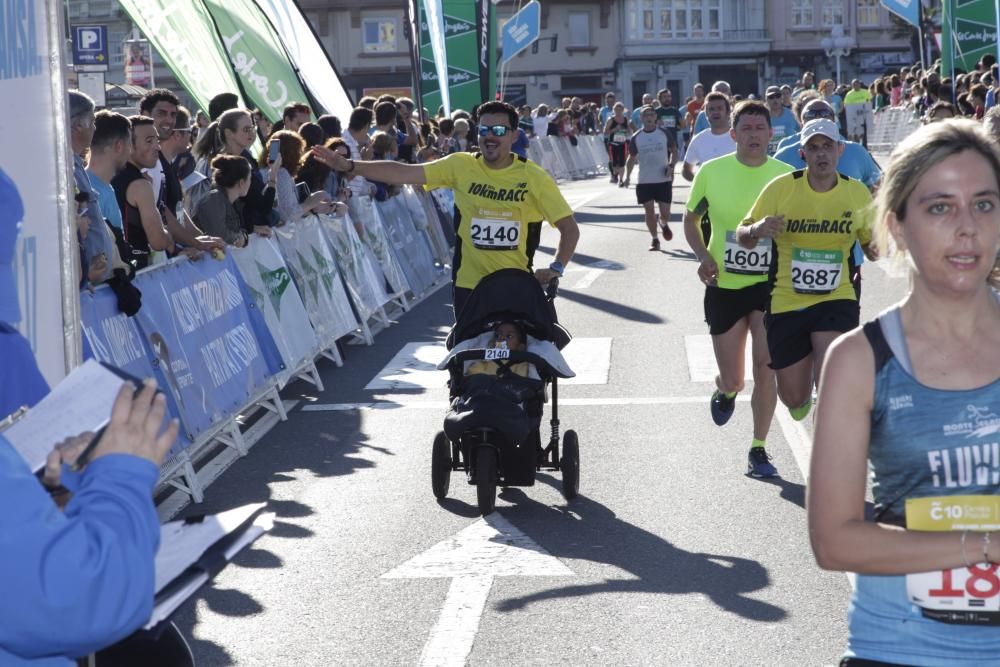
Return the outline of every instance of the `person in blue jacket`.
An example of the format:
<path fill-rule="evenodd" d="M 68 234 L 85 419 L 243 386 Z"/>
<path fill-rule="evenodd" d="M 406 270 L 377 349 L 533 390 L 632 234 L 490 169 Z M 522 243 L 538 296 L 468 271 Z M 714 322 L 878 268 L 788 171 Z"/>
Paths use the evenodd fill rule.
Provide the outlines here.
<path fill-rule="evenodd" d="M 838 172 L 861 181 L 872 190 L 881 177 L 881 170 L 868 151 L 860 144 L 844 140 L 844 150 L 838 162 Z M 800 142 L 797 134 L 793 140 L 782 145 L 774 157 L 797 169 L 805 168 L 805 163 L 800 154 Z M 836 119 L 832 105 L 820 98 L 808 102 L 802 111 L 802 121 L 806 122 L 818 118 Z"/>
<path fill-rule="evenodd" d="M 0 434 L 0 586 L 0 665 L 73 666 L 72 659 L 86 655 L 122 639 L 146 623 L 152 612 L 154 592 L 154 560 L 161 532 L 152 497 L 162 459 L 178 435 L 177 421 L 162 429 L 167 405 L 151 380 L 138 393 L 127 384 L 118 395 L 108 425 L 63 512 L 10 443 Z M 60 462 L 69 462 L 90 437 L 85 434 L 58 447 L 49 458 L 46 472 L 58 471 Z"/>

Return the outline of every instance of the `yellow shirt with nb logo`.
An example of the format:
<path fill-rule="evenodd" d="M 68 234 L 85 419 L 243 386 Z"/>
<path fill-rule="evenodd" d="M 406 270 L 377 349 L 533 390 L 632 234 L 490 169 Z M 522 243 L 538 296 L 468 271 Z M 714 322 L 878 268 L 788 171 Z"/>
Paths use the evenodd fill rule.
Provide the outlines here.
<path fill-rule="evenodd" d="M 784 228 L 773 240 L 774 249 L 770 273 L 771 286 L 771 313 L 779 313 L 800 310 L 821 302 L 837 300 L 857 300 L 850 278 L 851 250 L 856 240 L 866 246 L 871 240 L 871 196 L 865 184 L 841 174 L 835 186 L 827 192 L 816 192 L 808 183 L 807 170 L 800 170 L 775 178 L 763 190 L 742 225 L 750 225 L 769 216 L 785 215 Z"/>
<path fill-rule="evenodd" d="M 499 270 L 510 268 L 527 270 L 530 257 L 538 246 L 542 219 L 552 223 L 572 215 L 572 211 L 551 177 L 537 164 L 515 155 L 511 166 L 501 169 L 487 167 L 480 154 L 456 153 L 424 165 L 427 190 L 444 187 L 455 190 L 455 225 L 458 238 L 453 266 L 453 279 L 456 287 L 472 289 L 484 277 Z"/>

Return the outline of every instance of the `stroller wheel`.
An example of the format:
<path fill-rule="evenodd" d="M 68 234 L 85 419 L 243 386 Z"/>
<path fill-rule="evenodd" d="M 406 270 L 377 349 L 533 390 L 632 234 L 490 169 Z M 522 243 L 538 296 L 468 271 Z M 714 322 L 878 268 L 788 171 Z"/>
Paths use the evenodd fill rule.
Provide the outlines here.
<path fill-rule="evenodd" d="M 482 516 L 486 516 L 494 511 L 495 507 L 497 480 L 497 451 L 491 446 L 480 446 L 476 452 L 476 482 L 478 507 Z"/>
<path fill-rule="evenodd" d="M 442 499 L 446 497 L 449 489 L 452 469 L 451 444 L 442 430 L 435 437 L 432 452 L 432 487 L 435 498 Z"/>
<path fill-rule="evenodd" d="M 568 501 L 578 496 L 580 464 L 578 438 L 576 432 L 568 429 L 564 434 L 562 446 L 562 456 L 560 462 L 560 466 L 562 473 L 562 493 Z"/>

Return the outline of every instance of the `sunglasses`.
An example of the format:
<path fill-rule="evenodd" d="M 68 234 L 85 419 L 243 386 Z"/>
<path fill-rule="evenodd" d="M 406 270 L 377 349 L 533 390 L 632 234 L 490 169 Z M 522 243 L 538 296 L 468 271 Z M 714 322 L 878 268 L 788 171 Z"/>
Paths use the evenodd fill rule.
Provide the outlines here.
<path fill-rule="evenodd" d="M 802 117 L 806 121 L 818 118 L 833 118 L 834 116 L 833 112 L 825 108 L 821 109 L 803 112 Z"/>
<path fill-rule="evenodd" d="M 491 133 L 497 137 L 503 137 L 512 129 L 503 125 L 494 125 L 490 126 L 484 125 L 480 125 L 478 130 L 480 137 L 484 137 Z"/>
<path fill-rule="evenodd" d="M 782 93 L 775 93 L 766 96 L 766 99 L 770 100 L 771 99 L 778 99 L 782 97 Z"/>

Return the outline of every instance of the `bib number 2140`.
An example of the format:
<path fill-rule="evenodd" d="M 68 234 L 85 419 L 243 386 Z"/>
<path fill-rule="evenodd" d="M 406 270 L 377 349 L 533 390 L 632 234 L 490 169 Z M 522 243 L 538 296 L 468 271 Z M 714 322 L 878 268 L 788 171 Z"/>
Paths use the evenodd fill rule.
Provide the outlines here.
<path fill-rule="evenodd" d="M 519 248 L 520 224 L 516 221 L 489 219 L 472 218 L 470 225 L 470 237 L 475 248 L 486 250 L 513 250 Z"/>

